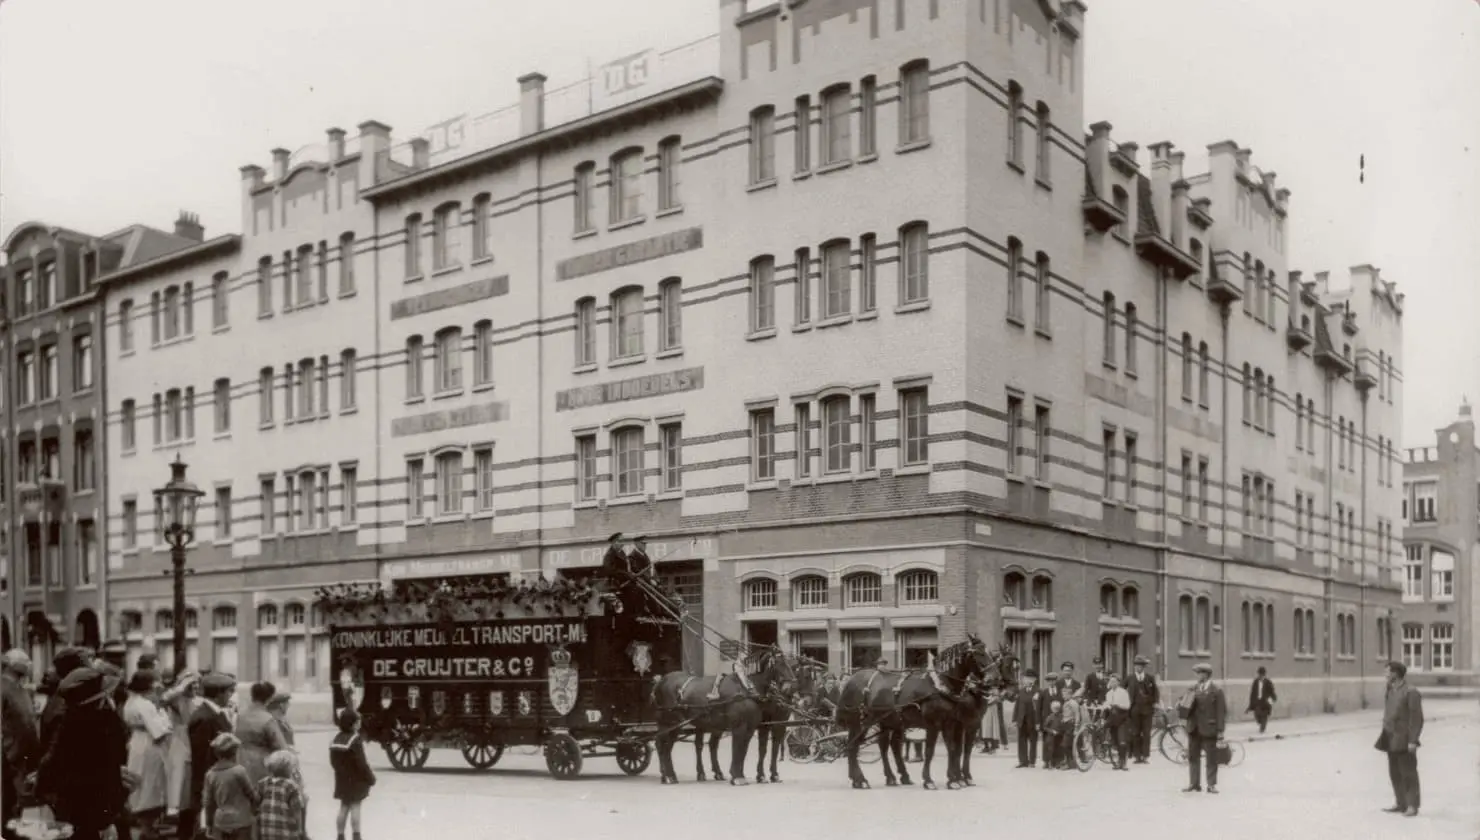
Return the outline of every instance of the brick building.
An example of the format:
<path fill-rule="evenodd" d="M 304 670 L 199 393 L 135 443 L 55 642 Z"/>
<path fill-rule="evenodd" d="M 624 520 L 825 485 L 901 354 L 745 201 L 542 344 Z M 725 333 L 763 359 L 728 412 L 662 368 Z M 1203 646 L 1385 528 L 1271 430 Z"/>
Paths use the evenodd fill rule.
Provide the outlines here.
<path fill-rule="evenodd" d="M 1403 472 L 1403 612 L 1399 640 L 1402 660 L 1409 666 L 1413 681 L 1421 685 L 1473 686 L 1480 671 L 1480 646 L 1475 645 L 1476 611 L 1480 598 L 1480 480 L 1480 456 L 1471 406 L 1465 403 L 1455 422 L 1436 431 L 1435 446 L 1407 449 Z"/>
<path fill-rule="evenodd" d="M 610 532 L 649 534 L 660 568 L 721 635 L 794 647 L 846 670 L 882 658 L 911 665 L 970 630 L 1008 643 L 1039 669 L 1103 653 L 1115 668 L 1141 652 L 1175 683 L 1203 660 L 1233 683 L 1268 665 L 1292 714 L 1359 705 L 1379 697 L 1380 663 L 1391 648 L 1397 564 L 1401 295 L 1370 266 L 1305 282 L 1285 264 L 1290 196 L 1233 141 L 1208 146 L 1208 170 L 1190 174 L 1172 144 L 1115 143 L 1105 122 L 1083 131 L 1085 7 L 1023 0 L 775 4 L 761 8 L 722 0 L 719 37 L 630 57 L 575 86 L 548 91 L 538 73 L 520 79 L 520 104 L 394 145 L 385 125 L 363 123 L 354 153 L 335 134 L 318 164 L 246 172 L 240 257 L 192 271 L 225 271 L 251 302 L 334 262 L 344 233 L 356 252 L 351 293 L 320 298 L 238 327 L 183 352 L 198 357 L 197 394 L 218 378 L 302 389 L 352 350 L 351 408 L 308 387 L 309 422 L 246 430 L 246 438 L 193 445 L 220 460 L 194 477 L 246 483 L 283 507 L 234 519 L 231 551 L 211 547 L 191 584 L 255 609 L 238 672 L 271 675 L 270 660 L 290 662 L 281 612 L 324 580 L 531 574 L 594 565 Z M 164 598 L 165 581 L 125 559 L 116 577 L 139 600 Z M 164 475 L 159 456 L 109 494 L 142 493 Z M 715 672 L 726 652 L 690 639 L 688 667 Z M 158 390 L 137 380 L 133 400 Z M 304 171 L 322 188 L 294 187 Z"/>

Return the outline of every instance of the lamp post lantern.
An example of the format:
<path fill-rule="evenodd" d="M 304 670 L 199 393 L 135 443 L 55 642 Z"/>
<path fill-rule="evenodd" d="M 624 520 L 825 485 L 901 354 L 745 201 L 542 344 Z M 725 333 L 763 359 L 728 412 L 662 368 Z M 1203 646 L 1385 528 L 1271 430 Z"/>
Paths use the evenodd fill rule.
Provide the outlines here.
<path fill-rule="evenodd" d="M 171 481 L 154 491 L 155 507 L 155 523 L 163 539 L 170 547 L 173 584 L 173 670 L 177 675 L 186 671 L 185 580 L 186 571 L 185 564 L 187 547 L 194 541 L 196 516 L 199 499 L 205 494 L 186 479 L 187 466 L 178 455 L 171 465 Z"/>

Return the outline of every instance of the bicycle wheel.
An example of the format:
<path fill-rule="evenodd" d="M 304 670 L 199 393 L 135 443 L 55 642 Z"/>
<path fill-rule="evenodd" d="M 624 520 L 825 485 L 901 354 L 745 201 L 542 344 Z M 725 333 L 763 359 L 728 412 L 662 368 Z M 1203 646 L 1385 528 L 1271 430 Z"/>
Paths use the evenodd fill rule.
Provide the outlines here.
<path fill-rule="evenodd" d="M 1245 758 L 1245 750 L 1243 744 L 1237 741 L 1228 741 L 1227 744 L 1230 750 L 1230 759 L 1227 765 L 1230 768 L 1239 766 Z"/>
<path fill-rule="evenodd" d="M 1157 736 L 1157 746 L 1160 753 L 1168 760 L 1176 764 L 1185 765 L 1188 760 L 1188 735 L 1184 724 L 1177 722 L 1170 725 L 1159 732 Z"/>
<path fill-rule="evenodd" d="M 1086 729 L 1076 734 L 1073 741 L 1073 756 L 1080 772 L 1088 772 L 1093 766 L 1097 759 L 1094 731 Z"/>
<path fill-rule="evenodd" d="M 819 734 L 813 725 L 802 725 L 789 728 L 785 742 L 786 754 L 790 761 L 801 763 L 807 763 L 813 760 L 818 749 Z"/>
<path fill-rule="evenodd" d="M 858 758 L 861 764 L 876 764 L 882 759 L 882 732 L 877 728 L 871 728 L 863 734 L 859 748 Z M 845 729 L 841 734 L 843 744 L 847 745 L 847 732 Z M 843 750 L 846 754 L 846 745 Z"/>
<path fill-rule="evenodd" d="M 1117 763 L 1115 747 L 1108 729 L 1102 727 L 1091 730 L 1094 734 L 1095 756 L 1099 761 L 1112 765 Z"/>

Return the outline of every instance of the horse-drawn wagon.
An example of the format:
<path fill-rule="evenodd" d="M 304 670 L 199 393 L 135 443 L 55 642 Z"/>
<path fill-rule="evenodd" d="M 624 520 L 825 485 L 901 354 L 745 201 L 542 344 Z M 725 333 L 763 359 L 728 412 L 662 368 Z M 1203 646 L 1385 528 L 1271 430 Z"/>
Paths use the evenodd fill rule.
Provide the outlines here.
<path fill-rule="evenodd" d="M 652 688 L 656 676 L 682 667 L 682 601 L 647 575 L 649 561 L 640 546 L 613 542 L 602 569 L 588 576 L 510 583 L 497 579 L 426 584 L 338 585 L 321 589 L 318 600 L 330 625 L 334 710 L 357 709 L 365 738 L 382 744 L 394 769 L 407 770 L 423 768 L 433 748 L 456 748 L 474 769 L 492 768 L 509 746 L 542 746 L 550 774 L 557 779 L 575 779 L 587 758 L 614 757 L 625 774 L 638 775 L 648 767 L 657 730 Z"/>

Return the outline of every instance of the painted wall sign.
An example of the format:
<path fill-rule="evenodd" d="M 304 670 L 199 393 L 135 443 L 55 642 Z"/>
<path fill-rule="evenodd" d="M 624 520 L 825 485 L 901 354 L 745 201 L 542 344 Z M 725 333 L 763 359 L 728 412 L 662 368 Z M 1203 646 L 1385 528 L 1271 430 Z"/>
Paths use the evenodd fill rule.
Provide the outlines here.
<path fill-rule="evenodd" d="M 495 277 L 487 278 L 460 285 L 437 290 L 392 302 L 390 309 L 390 320 L 397 320 L 504 295 L 509 292 L 509 278 L 506 274 Z"/>
<path fill-rule="evenodd" d="M 523 567 L 522 555 L 517 552 L 504 553 L 471 557 L 435 558 L 387 562 L 382 565 L 381 576 L 382 580 L 392 580 L 514 573 L 521 571 Z"/>
<path fill-rule="evenodd" d="M 556 264 L 556 280 L 567 280 L 688 251 L 703 248 L 703 236 L 702 227 L 693 227 L 566 259 Z"/>
<path fill-rule="evenodd" d="M 492 402 L 441 411 L 431 412 L 393 419 L 391 430 L 392 437 L 406 436 L 448 429 L 503 421 L 508 418 L 508 402 Z"/>
<path fill-rule="evenodd" d="M 658 541 L 647 543 L 648 557 L 656 563 L 674 562 L 718 557 L 718 543 L 710 537 L 690 540 Z M 542 568 L 551 569 L 580 568 L 592 568 L 600 566 L 608 547 L 605 543 L 591 546 L 551 549 L 542 551 Z"/>
<path fill-rule="evenodd" d="M 700 389 L 704 386 L 704 367 L 694 367 L 666 373 L 662 373 L 559 391 L 556 395 L 556 412 Z"/>

